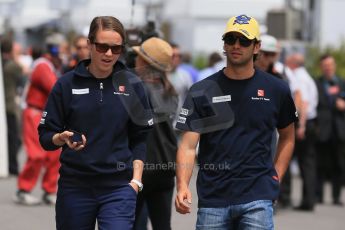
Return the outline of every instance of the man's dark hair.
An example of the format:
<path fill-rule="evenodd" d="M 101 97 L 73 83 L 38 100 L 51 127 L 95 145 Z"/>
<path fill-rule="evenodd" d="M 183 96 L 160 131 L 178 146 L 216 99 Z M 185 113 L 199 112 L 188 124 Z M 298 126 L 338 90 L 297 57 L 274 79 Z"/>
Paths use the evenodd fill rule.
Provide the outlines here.
<path fill-rule="evenodd" d="M 35 60 L 42 56 L 44 52 L 44 48 L 40 46 L 33 46 L 32 49 L 31 55 L 33 59 L 34 60 Z"/>
<path fill-rule="evenodd" d="M 11 53 L 13 48 L 13 41 L 10 39 L 5 37 L 1 39 L 1 53 Z"/>
<path fill-rule="evenodd" d="M 73 45 L 76 46 L 78 45 L 76 44 L 80 41 L 78 40 L 86 39 L 87 41 L 88 37 L 87 36 L 80 34 L 76 36 L 73 40 Z"/>
<path fill-rule="evenodd" d="M 217 63 L 221 61 L 222 61 L 222 57 L 218 52 L 214 52 L 210 54 L 208 60 L 208 66 L 211 67 L 212 67 Z"/>
<path fill-rule="evenodd" d="M 325 54 L 323 54 L 319 59 L 320 64 L 321 62 L 328 58 L 333 58 L 333 56 L 327 53 Z"/>
<path fill-rule="evenodd" d="M 254 63 L 257 59 L 259 54 L 254 54 L 253 57 L 253 58 Z M 254 39 L 254 45 L 261 42 L 262 41 L 258 41 L 257 39 Z"/>
<path fill-rule="evenodd" d="M 174 42 L 170 42 L 170 46 L 173 48 L 179 48 L 179 45 L 178 44 Z"/>

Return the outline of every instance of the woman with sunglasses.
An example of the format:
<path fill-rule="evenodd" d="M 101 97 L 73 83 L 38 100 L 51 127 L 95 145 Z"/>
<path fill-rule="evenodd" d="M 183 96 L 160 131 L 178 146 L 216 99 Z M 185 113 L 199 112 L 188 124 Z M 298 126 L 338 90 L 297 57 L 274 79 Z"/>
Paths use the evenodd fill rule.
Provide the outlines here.
<path fill-rule="evenodd" d="M 152 122 L 150 107 L 142 82 L 119 61 L 125 42 L 125 31 L 120 21 L 112 16 L 103 16 L 92 19 L 88 37 L 88 44 L 91 58 L 80 62 L 73 71 L 68 72 L 57 81 L 50 95 L 39 126 L 40 144 L 47 150 L 52 150 L 63 147 L 60 159 L 61 165 L 56 207 L 56 229 L 94 229 L 97 219 L 98 229 L 132 229 L 134 220 L 137 194 L 143 187 L 141 180 L 144 160 L 146 152 L 146 137 Z"/>

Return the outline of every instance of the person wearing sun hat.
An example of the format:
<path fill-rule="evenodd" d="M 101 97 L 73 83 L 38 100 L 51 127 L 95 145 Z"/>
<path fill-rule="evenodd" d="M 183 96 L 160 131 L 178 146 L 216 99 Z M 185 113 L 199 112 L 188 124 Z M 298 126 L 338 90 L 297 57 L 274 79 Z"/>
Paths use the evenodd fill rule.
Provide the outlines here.
<path fill-rule="evenodd" d="M 134 229 L 138 229 L 141 224 L 138 217 L 142 214 L 143 208 L 143 204 L 146 203 L 151 223 L 153 229 L 171 229 L 171 209 L 174 184 L 175 171 L 173 166 L 175 165 L 177 146 L 177 142 L 172 124 L 177 109 L 178 101 L 177 95 L 173 87 L 167 78 L 167 72 L 171 70 L 171 66 L 173 51 L 171 46 L 165 40 L 155 37 L 153 37 L 143 42 L 140 46 L 132 47 L 137 56 L 135 62 L 135 71 L 142 80 L 147 90 L 152 107 L 154 120 L 154 124 L 150 133 L 147 139 L 147 155 L 142 180 L 145 187 L 142 193 L 138 194 L 136 213 L 136 219 Z"/>
<path fill-rule="evenodd" d="M 156 37 L 153 37 L 149 39 L 143 42 L 144 43 L 140 46 L 136 46 L 132 47 L 134 51 L 150 65 L 155 68 L 161 71 L 167 71 L 171 70 L 172 54 L 172 47 L 165 41 L 161 39 Z"/>
<path fill-rule="evenodd" d="M 197 144 L 200 140 L 198 155 L 199 170 L 197 182 L 198 200 L 198 209 L 196 229 L 231 229 L 238 230 L 261 229 L 270 230 L 274 229 L 273 218 L 273 201 L 278 198 L 279 190 L 279 184 L 285 172 L 291 158 L 294 145 L 294 123 L 297 119 L 296 109 L 287 83 L 254 67 L 254 56 L 258 54 L 260 49 L 260 34 L 258 22 L 252 17 L 245 15 L 239 15 L 229 19 L 225 31 L 222 36 L 224 53 L 227 60 L 227 66 L 223 69 L 192 86 L 181 110 L 176 127 L 184 132 L 177 152 L 176 173 L 177 192 L 175 202 L 176 210 L 182 214 L 190 213 L 192 199 L 189 184 L 195 160 Z M 272 158 L 271 151 L 272 134 L 277 128 L 280 136 L 274 161 Z"/>

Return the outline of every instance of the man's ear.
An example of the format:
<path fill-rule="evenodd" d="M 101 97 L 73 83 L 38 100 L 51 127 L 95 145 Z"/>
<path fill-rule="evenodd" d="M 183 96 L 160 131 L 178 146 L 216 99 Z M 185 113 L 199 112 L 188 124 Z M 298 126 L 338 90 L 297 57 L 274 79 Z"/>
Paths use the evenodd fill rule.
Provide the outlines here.
<path fill-rule="evenodd" d="M 260 50 L 261 46 L 261 41 L 257 42 L 254 44 L 254 54 L 258 54 Z"/>
<path fill-rule="evenodd" d="M 87 40 L 87 44 L 89 48 L 90 50 L 91 48 L 92 43 L 91 42 L 88 38 Z"/>
<path fill-rule="evenodd" d="M 226 55 L 225 44 L 223 44 L 223 52 L 222 52 L 225 57 Z"/>

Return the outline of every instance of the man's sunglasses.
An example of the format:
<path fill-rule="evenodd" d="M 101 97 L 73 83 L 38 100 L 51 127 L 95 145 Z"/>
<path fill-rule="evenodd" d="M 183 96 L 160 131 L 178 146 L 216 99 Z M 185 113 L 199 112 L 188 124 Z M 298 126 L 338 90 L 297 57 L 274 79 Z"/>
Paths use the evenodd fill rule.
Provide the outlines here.
<path fill-rule="evenodd" d="M 120 54 L 122 51 L 124 47 L 123 45 L 109 45 L 107 44 L 94 42 L 93 44 L 95 44 L 96 50 L 101 53 L 106 53 L 110 48 L 112 53 L 113 54 Z"/>
<path fill-rule="evenodd" d="M 262 54 L 267 57 L 271 57 L 276 56 L 276 53 L 274 52 L 270 52 L 262 51 Z"/>
<path fill-rule="evenodd" d="M 254 40 L 250 40 L 242 36 L 226 35 L 223 39 L 226 44 L 229 45 L 233 45 L 235 44 L 237 40 L 239 40 L 239 44 L 243 47 L 248 47 L 252 44 Z"/>

